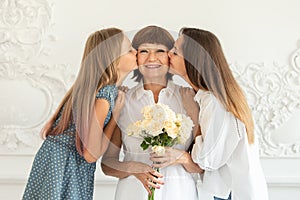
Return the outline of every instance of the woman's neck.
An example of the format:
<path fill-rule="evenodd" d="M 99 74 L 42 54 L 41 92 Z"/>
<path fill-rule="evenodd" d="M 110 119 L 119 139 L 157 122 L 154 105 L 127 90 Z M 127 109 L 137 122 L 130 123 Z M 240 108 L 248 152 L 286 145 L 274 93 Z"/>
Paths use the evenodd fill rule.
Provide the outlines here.
<path fill-rule="evenodd" d="M 186 76 L 182 76 L 183 79 L 192 87 L 195 92 L 196 92 L 200 89 L 194 85 L 190 80 L 187 75 Z"/>
<path fill-rule="evenodd" d="M 158 101 L 158 97 L 160 92 L 163 88 L 166 88 L 167 84 L 167 80 L 152 81 L 144 80 L 144 84 L 143 82 L 144 88 L 146 90 L 151 90 L 153 94 L 155 103 L 159 102 Z"/>
<path fill-rule="evenodd" d="M 118 74 L 119 77 L 117 81 L 116 80 L 116 85 L 119 86 L 121 86 L 123 82 L 123 81 L 126 77 L 127 73 L 126 75 L 124 74 Z"/>

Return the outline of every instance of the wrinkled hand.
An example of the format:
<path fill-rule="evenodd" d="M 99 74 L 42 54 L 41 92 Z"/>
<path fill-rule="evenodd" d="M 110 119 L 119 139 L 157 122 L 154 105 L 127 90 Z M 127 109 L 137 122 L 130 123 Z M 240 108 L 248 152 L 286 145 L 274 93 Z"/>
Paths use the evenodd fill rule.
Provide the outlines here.
<path fill-rule="evenodd" d="M 160 168 L 166 167 L 172 165 L 178 164 L 182 164 L 185 162 L 187 154 L 188 154 L 186 151 L 170 147 L 165 147 L 165 153 L 162 155 L 160 155 L 154 152 L 150 154 L 150 160 L 153 161 L 153 167 Z"/>
<path fill-rule="evenodd" d="M 130 89 L 126 86 L 118 86 L 118 90 L 120 90 L 124 92 L 125 93 Z"/>
<path fill-rule="evenodd" d="M 187 113 L 188 114 L 194 116 L 198 116 L 199 110 L 199 106 L 197 102 L 195 100 L 194 102 L 195 93 L 193 89 L 192 88 L 182 87 L 180 89 L 180 93 L 182 98 L 182 102 L 183 106 Z"/>
<path fill-rule="evenodd" d="M 195 101 L 194 100 L 195 93 L 193 89 L 186 87 L 182 87 L 180 88 L 180 92 L 182 99 L 182 103 L 185 110 L 187 114 L 192 120 L 195 126 L 194 127 L 194 136 L 196 133 L 198 128 L 198 124 L 199 108 L 199 104 Z"/>
<path fill-rule="evenodd" d="M 161 187 L 159 186 L 164 184 L 163 180 L 158 179 L 163 177 L 163 175 L 155 170 L 150 166 L 146 164 L 138 162 L 136 162 L 132 165 L 131 170 L 133 170 L 133 174 L 143 185 L 146 190 L 147 190 L 148 194 L 151 194 L 150 186 L 151 187 L 158 189 Z"/>

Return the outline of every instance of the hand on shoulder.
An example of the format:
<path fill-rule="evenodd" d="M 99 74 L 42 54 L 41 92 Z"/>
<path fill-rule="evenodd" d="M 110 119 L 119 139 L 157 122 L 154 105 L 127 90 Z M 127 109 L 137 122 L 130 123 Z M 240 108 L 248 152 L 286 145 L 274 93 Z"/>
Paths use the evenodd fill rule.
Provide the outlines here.
<path fill-rule="evenodd" d="M 197 124 L 198 120 L 199 109 L 199 105 L 194 99 L 195 95 L 195 91 L 191 88 L 186 87 L 182 87 L 180 88 L 180 92 L 182 99 L 182 103 L 185 110 L 188 116 L 190 116 L 194 123 L 195 124 Z"/>

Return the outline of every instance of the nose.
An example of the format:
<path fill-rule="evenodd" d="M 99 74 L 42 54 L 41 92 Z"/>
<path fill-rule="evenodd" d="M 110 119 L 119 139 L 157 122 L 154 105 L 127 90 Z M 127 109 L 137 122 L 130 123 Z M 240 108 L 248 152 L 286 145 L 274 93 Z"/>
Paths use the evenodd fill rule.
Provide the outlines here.
<path fill-rule="evenodd" d="M 132 52 L 136 57 L 137 54 L 137 50 L 134 48 L 132 48 Z"/>
<path fill-rule="evenodd" d="M 173 50 L 170 50 L 168 53 L 168 57 L 171 58 L 174 54 Z"/>
<path fill-rule="evenodd" d="M 149 54 L 148 60 L 151 61 L 155 61 L 157 58 L 155 52 L 150 51 Z"/>

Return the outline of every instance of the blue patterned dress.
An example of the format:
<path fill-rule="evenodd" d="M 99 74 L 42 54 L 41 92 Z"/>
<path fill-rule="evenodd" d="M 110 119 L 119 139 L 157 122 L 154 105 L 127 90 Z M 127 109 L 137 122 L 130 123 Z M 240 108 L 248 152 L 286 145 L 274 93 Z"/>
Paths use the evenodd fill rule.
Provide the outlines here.
<path fill-rule="evenodd" d="M 96 163 L 89 163 L 77 152 L 75 142 L 75 124 L 73 123 L 61 134 L 54 136 L 49 135 L 43 143 L 36 155 L 33 164 L 23 197 L 23 200 L 93 200 L 94 180 L 94 175 L 96 167 Z M 118 91 L 116 85 L 109 85 L 100 89 L 95 98 L 102 98 L 107 100 L 110 105 L 109 111 L 104 123 L 104 127 L 110 119 L 112 111 Z M 60 114 L 54 125 L 55 127 L 62 116 Z"/>

